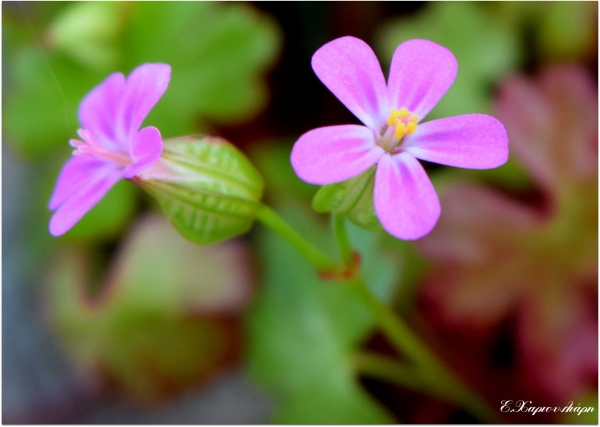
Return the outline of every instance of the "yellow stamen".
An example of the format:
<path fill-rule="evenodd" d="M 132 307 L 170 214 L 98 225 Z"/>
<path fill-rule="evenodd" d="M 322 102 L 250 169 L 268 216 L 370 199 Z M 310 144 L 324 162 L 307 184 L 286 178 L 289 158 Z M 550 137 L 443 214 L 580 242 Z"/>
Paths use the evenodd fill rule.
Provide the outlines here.
<path fill-rule="evenodd" d="M 399 110 L 393 109 L 387 121 L 388 126 L 394 127 L 394 134 L 397 139 L 402 139 L 406 134 L 410 135 L 416 130 L 418 121 L 418 117 L 410 112 L 406 108 L 402 108 Z"/>

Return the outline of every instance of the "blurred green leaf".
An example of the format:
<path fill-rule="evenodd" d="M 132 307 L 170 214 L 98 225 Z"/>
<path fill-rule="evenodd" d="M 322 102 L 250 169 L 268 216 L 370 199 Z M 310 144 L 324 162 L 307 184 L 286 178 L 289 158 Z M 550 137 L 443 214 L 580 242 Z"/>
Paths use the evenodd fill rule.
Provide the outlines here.
<path fill-rule="evenodd" d="M 251 227 L 259 207 L 263 189 L 262 177 L 241 152 L 228 142 L 219 138 L 205 137 L 198 138 L 184 137 L 164 141 L 163 155 L 155 165 L 141 174 L 138 181 L 144 189 L 154 196 L 172 221 L 175 227 L 183 236 L 196 243 L 211 243 L 245 233 Z"/>
<path fill-rule="evenodd" d="M 552 61 L 573 61 L 593 55 L 597 50 L 598 28 L 598 2 L 570 2 L 558 1 L 547 3 L 542 14 L 539 30 L 536 37 L 542 56 L 546 59 Z"/>
<path fill-rule="evenodd" d="M 71 56 L 89 68 L 110 71 L 117 66 L 120 53 L 117 44 L 117 38 L 122 27 L 128 3 L 112 2 L 77 2 L 69 5 L 66 10 L 55 19 L 48 30 L 49 43 L 55 48 Z"/>
<path fill-rule="evenodd" d="M 356 224 L 370 231 L 384 231 L 376 215 L 373 202 L 373 193 L 375 173 L 375 165 L 369 169 L 361 174 L 344 182 L 322 186 L 313 199 L 313 208 L 318 212 L 335 212 L 347 215 L 350 220 Z"/>
<path fill-rule="evenodd" d="M 249 299 L 252 279 L 248 253 L 240 242 L 231 242 L 210 246 L 197 246 L 180 237 L 163 218 L 149 217 L 138 224 L 120 252 L 105 280 L 100 294 L 92 298 L 87 290 L 92 280 L 87 253 L 73 249 L 61 253 L 51 267 L 47 301 L 51 322 L 66 350 L 85 372 L 94 375 L 103 375 L 129 393 L 141 398 L 152 400 L 202 381 L 234 356 L 238 345 L 239 325 L 236 317 Z"/>
<path fill-rule="evenodd" d="M 264 72 L 274 60 L 280 48 L 281 38 L 278 28 L 273 20 L 244 4 L 223 4 L 211 2 L 138 2 L 135 6 L 125 38 L 128 69 L 144 62 L 164 62 L 170 64 L 173 69 L 170 87 L 162 102 L 153 110 L 149 118 L 167 137 L 192 133 L 198 130 L 198 118 L 228 123 L 249 119 L 264 106 L 267 100 L 267 91 L 262 77 Z"/>
<path fill-rule="evenodd" d="M 495 18 L 533 44 L 529 47 L 534 49 L 535 59 L 549 62 L 587 60 L 591 59 L 597 51 L 597 19 L 598 11 L 596 2 L 546 1 L 538 2 L 488 2 L 484 5 Z"/>
<path fill-rule="evenodd" d="M 251 119 L 267 102 L 267 90 L 263 80 L 265 71 L 275 60 L 280 48 L 280 33 L 274 21 L 247 5 L 194 2 L 142 2 L 129 4 L 93 2 L 72 4 L 51 10 L 49 28 L 42 28 L 35 22 L 29 32 L 9 23 L 6 31 L 8 40 L 19 42 L 19 47 L 10 45 L 7 75 L 13 85 L 5 100 L 4 124 L 11 140 L 25 155 L 42 157 L 61 147 L 65 147 L 77 128 L 77 108 L 85 95 L 104 80 L 110 71 L 126 73 L 145 62 L 166 62 L 172 66 L 172 79 L 166 93 L 148 117 L 146 123 L 157 126 L 165 137 L 195 133 L 208 127 L 207 121 L 215 120 L 226 124 Z M 46 10 L 43 5 L 36 3 L 30 8 Z"/>
<path fill-rule="evenodd" d="M 259 144 L 256 144 L 252 149 L 250 156 L 254 163 L 261 172 L 267 184 L 266 186 L 271 196 L 280 197 L 297 197 L 307 201 L 311 200 L 319 187 L 307 183 L 303 181 L 297 176 L 290 163 L 290 158 L 292 145 L 287 143 L 292 141 L 263 141 Z"/>
<path fill-rule="evenodd" d="M 21 153 L 31 156 L 41 157 L 46 156 L 60 147 L 67 151 L 69 137 L 74 136 L 74 132 L 78 125 L 76 118 L 77 107 L 84 95 L 102 79 L 102 75 L 88 72 L 75 63 L 67 59 L 49 56 L 38 47 L 28 47 L 19 51 L 16 58 L 8 63 L 15 80 L 13 89 L 7 97 L 6 102 L 7 107 L 3 113 L 4 123 L 11 142 L 15 144 Z"/>
<path fill-rule="evenodd" d="M 387 64 L 391 61 L 392 56 L 399 44 L 410 39 L 420 38 L 430 40 L 445 46 L 453 52 L 457 59 L 459 66 L 458 74 L 452 87 L 427 117 L 431 119 L 469 113 L 484 113 L 490 111 L 491 87 L 501 77 L 515 68 L 520 58 L 520 46 L 515 32 L 509 27 L 502 25 L 478 3 L 462 2 L 433 2 L 425 5 L 425 9 L 412 16 L 402 17 L 391 20 L 384 25 L 377 37 L 377 45 Z"/>
<path fill-rule="evenodd" d="M 391 416 L 368 396 L 357 383 L 351 363 L 352 352 L 373 326 L 372 318 L 343 282 L 325 282 L 318 278 L 311 266 L 284 241 L 276 235 L 266 231 L 261 233 L 260 252 L 265 263 L 263 289 L 249 319 L 250 347 L 250 364 L 255 377 L 262 383 L 283 394 L 284 399 L 274 422 L 299 424 L 374 423 L 392 422 Z M 378 249 L 380 236 L 351 225 L 349 237 L 363 256 L 363 270 L 373 290 L 380 298 L 389 299 L 398 275 L 396 265 Z M 325 250 L 331 250 L 330 232 L 315 223 L 314 216 L 299 203 L 288 203 L 282 210 L 283 216 L 308 238 Z"/>

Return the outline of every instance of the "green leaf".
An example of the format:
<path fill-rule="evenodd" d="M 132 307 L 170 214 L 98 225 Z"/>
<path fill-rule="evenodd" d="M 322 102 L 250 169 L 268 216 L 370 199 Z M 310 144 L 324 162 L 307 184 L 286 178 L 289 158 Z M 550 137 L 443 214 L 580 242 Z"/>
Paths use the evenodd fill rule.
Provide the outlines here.
<path fill-rule="evenodd" d="M 164 62 L 170 64 L 173 70 L 169 89 L 161 101 L 150 114 L 148 120 L 160 129 L 163 135 L 172 136 L 188 134 L 198 131 L 198 119 L 230 123 L 251 119 L 266 103 L 269 96 L 263 77 L 265 71 L 274 61 L 280 49 L 281 37 L 279 29 L 273 20 L 245 4 L 222 4 L 214 2 L 140 2 L 135 4 L 125 38 L 128 69 L 145 62 Z"/>
<path fill-rule="evenodd" d="M 172 65 L 172 78 L 167 91 L 144 122 L 158 127 L 164 137 L 190 134 L 207 130 L 209 121 L 234 123 L 250 119 L 267 103 L 268 93 L 264 78 L 265 72 L 275 60 L 280 49 L 281 37 L 276 23 L 266 15 L 245 4 L 221 4 L 206 2 L 103 3 L 99 2 L 69 4 L 49 7 L 45 2 L 32 3 L 30 14 L 43 19 L 32 22 L 33 28 L 27 28 L 20 22 L 12 23 L 6 17 L 7 53 L 5 79 L 7 83 L 6 108 L 3 117 L 8 139 L 25 155 L 43 157 L 60 149 L 67 150 L 69 137 L 74 137 L 78 126 L 77 109 L 83 98 L 112 72 L 128 73 L 142 63 L 164 62 Z"/>
<path fill-rule="evenodd" d="M 477 3 L 463 2 L 433 2 L 425 5 L 425 8 L 414 16 L 397 18 L 386 23 L 379 32 L 376 44 L 388 65 L 399 44 L 410 39 L 418 38 L 431 40 L 451 50 L 456 57 L 459 65 L 458 74 L 453 85 L 427 117 L 427 120 L 470 113 L 483 113 L 490 112 L 491 96 L 491 87 L 499 78 L 516 68 L 521 53 L 516 32 L 500 24 L 491 13 L 487 13 L 483 6 Z"/>
<path fill-rule="evenodd" d="M 83 2 L 70 4 L 54 21 L 48 30 L 49 43 L 55 48 L 69 55 L 85 66 L 105 71 L 109 71 L 117 65 L 120 53 L 117 44 L 117 37 L 124 21 L 124 13 L 127 5 L 117 2 Z"/>
<path fill-rule="evenodd" d="M 263 182 L 261 176 L 241 152 L 225 140 L 206 136 L 197 138 L 187 137 L 165 140 L 162 157 L 155 165 L 140 175 L 139 184 L 155 197 L 176 228 L 183 236 L 196 243 L 204 244 L 215 242 L 245 233 L 251 226 L 259 209 L 263 188 Z"/>
<path fill-rule="evenodd" d="M 335 212 L 347 215 L 349 219 L 357 225 L 371 231 L 384 231 L 375 213 L 373 201 L 373 194 L 375 170 L 375 166 L 355 177 L 340 183 L 325 185 L 318 191 L 313 200 L 313 208 L 318 212 Z"/>
<path fill-rule="evenodd" d="M 319 187 L 309 184 L 301 180 L 296 174 L 291 165 L 290 158 L 292 147 L 292 140 L 281 141 L 262 141 L 254 146 L 250 154 L 251 158 L 262 173 L 269 191 L 269 196 L 274 198 L 291 197 L 298 197 L 304 200 L 309 201 L 313 198 Z"/>
<path fill-rule="evenodd" d="M 19 51 L 10 63 L 10 73 L 14 75 L 13 89 L 7 99 L 8 108 L 4 114 L 5 125 L 9 141 L 17 146 L 22 153 L 39 158 L 45 157 L 60 148 L 68 152 L 68 141 L 70 136 L 75 137 L 74 131 L 78 127 L 76 112 L 80 101 L 94 85 L 100 83 L 105 76 L 84 70 L 80 65 L 68 59 L 49 56 L 39 48 L 27 46 Z"/>
<path fill-rule="evenodd" d="M 264 261 L 264 284 L 249 318 L 249 360 L 252 372 L 256 379 L 284 397 L 274 420 L 278 423 L 311 424 L 364 423 L 368 424 L 392 422 L 391 416 L 365 392 L 356 380 L 351 361 L 352 353 L 373 327 L 373 319 L 343 282 L 326 282 L 320 279 L 307 261 L 276 234 L 264 231 L 259 242 L 261 257 Z M 380 251 L 379 241 L 383 234 L 370 233 L 360 228 L 350 226 L 350 239 L 363 256 L 362 269 L 374 293 L 383 299 L 389 300 L 398 276 L 397 264 Z M 280 212 L 295 228 L 325 251 L 331 251 L 333 244 L 330 232 L 318 223 L 314 214 L 299 203 L 289 202 Z"/>
<path fill-rule="evenodd" d="M 89 265 L 94 259 L 85 251 L 72 249 L 60 252 L 49 270 L 49 285 L 45 298 L 51 324 L 64 348 L 81 369 L 95 378 L 106 379 L 121 390 L 145 400 L 153 400 L 204 381 L 236 354 L 239 343 L 239 314 L 249 300 L 252 277 L 249 273 L 249 256 L 245 247 L 238 241 L 209 246 L 194 245 L 181 237 L 163 217 L 147 217 L 138 223 L 111 264 L 111 269 L 102 281 L 101 292 L 92 298 L 88 289 L 93 279 Z"/>
<path fill-rule="evenodd" d="M 597 51 L 597 27 L 598 5 L 594 2 L 551 2 L 545 6 L 536 40 L 539 45 L 541 53 L 546 60 L 553 61 L 574 61 L 592 56 Z"/>

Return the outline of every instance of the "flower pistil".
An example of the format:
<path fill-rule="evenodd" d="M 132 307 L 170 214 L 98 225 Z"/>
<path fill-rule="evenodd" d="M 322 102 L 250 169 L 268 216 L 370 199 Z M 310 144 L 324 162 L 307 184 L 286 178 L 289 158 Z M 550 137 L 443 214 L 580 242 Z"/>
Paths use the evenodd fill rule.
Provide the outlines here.
<path fill-rule="evenodd" d="M 401 108 L 400 110 L 392 109 L 386 125 L 382 131 L 382 135 L 377 144 L 388 152 L 392 152 L 398 145 L 398 144 L 405 135 L 410 135 L 416 130 L 419 118 L 405 108 Z"/>

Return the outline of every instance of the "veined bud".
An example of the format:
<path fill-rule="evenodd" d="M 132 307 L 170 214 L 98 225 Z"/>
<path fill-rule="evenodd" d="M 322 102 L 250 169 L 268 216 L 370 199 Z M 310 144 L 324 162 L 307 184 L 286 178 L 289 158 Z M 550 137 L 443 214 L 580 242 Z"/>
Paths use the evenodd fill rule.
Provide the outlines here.
<path fill-rule="evenodd" d="M 375 175 L 375 165 L 368 170 L 353 178 L 339 183 L 324 185 L 315 195 L 313 201 L 313 208 L 318 212 L 334 212 L 346 215 L 352 222 L 361 227 L 371 231 L 383 231 L 383 227 L 376 215 L 373 202 L 373 194 Z"/>
<path fill-rule="evenodd" d="M 220 138 L 205 136 L 198 137 L 183 137 L 163 140 L 163 151 L 160 159 L 153 165 L 136 176 L 135 181 L 157 200 L 178 231 L 186 238 L 196 243 L 205 244 L 212 243 L 242 234 L 249 230 L 260 206 L 260 200 L 263 190 L 263 180 L 259 173 L 244 155 L 230 143 Z"/>

